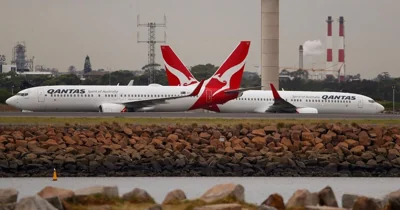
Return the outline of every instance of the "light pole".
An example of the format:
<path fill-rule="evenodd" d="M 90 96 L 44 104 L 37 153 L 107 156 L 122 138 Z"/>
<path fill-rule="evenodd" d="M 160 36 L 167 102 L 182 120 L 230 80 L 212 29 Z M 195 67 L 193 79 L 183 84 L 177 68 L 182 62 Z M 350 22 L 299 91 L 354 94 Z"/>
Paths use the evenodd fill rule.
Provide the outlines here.
<path fill-rule="evenodd" d="M 392 88 L 393 92 L 393 115 L 395 112 L 395 87 L 393 84 Z"/>

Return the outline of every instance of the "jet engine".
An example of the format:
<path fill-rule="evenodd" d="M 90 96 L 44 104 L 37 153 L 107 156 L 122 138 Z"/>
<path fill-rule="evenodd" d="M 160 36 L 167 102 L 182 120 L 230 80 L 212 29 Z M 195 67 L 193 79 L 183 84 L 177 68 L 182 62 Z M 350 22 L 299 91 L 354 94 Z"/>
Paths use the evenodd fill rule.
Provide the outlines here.
<path fill-rule="evenodd" d="M 316 108 L 312 108 L 306 107 L 304 108 L 298 108 L 296 109 L 297 113 L 304 114 L 318 114 L 318 110 Z"/>
<path fill-rule="evenodd" d="M 123 105 L 119 104 L 105 103 L 107 104 L 103 104 L 99 106 L 99 112 L 111 113 L 120 112 L 126 112 L 126 107 Z"/>

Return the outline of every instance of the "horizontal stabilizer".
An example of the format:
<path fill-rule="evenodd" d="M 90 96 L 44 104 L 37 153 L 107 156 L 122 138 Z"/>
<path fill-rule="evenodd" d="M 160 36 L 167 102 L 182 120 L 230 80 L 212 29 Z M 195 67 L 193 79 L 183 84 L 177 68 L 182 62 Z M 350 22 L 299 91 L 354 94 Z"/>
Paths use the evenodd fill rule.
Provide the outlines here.
<path fill-rule="evenodd" d="M 223 91 L 226 93 L 234 93 L 243 92 L 249 90 L 257 90 L 262 87 L 264 86 L 256 86 L 254 87 L 242 88 L 230 90 Z"/>

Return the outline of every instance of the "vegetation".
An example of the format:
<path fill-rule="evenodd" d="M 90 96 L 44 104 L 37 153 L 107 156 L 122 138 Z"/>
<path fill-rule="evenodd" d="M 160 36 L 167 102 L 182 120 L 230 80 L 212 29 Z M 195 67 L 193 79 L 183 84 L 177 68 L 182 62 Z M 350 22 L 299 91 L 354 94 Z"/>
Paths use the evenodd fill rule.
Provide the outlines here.
<path fill-rule="evenodd" d="M 49 85 L 127 85 L 130 80 L 134 80 L 134 85 L 148 85 L 148 75 L 147 66 L 143 67 L 142 74 L 136 74 L 132 71 L 125 70 L 115 71 L 111 73 L 105 72 L 103 76 L 89 78 L 85 80 L 81 80 L 80 76 L 77 76 L 76 67 L 70 66 L 67 73 L 56 77 L 40 76 L 28 75 L 30 76 L 22 76 L 14 73 L 0 74 L 0 103 L 4 103 L 5 99 L 26 87 L 21 87 L 22 81 L 27 81 L 34 86 Z M 301 69 L 293 73 L 294 79 L 290 80 L 282 80 L 279 87 L 285 90 L 308 91 L 339 91 L 356 93 L 369 96 L 375 100 L 383 103 L 386 109 L 392 110 L 393 86 L 400 90 L 400 78 L 392 78 L 385 72 L 378 75 L 376 80 L 357 79 L 339 83 L 335 80 L 329 77 L 323 81 L 308 80 L 306 75 L 300 73 Z M 213 75 L 218 67 L 210 64 L 192 66 L 190 70 L 197 80 L 206 79 Z M 261 82 L 259 75 L 249 72 L 244 72 L 241 87 L 251 87 L 260 86 Z M 154 71 L 155 79 L 156 83 L 163 85 L 168 85 L 166 74 L 164 69 Z M 87 57 L 85 64 L 85 72 L 90 72 L 91 70 L 89 58 Z M 395 96 L 396 101 L 400 103 L 400 91 L 396 91 Z"/>
<path fill-rule="evenodd" d="M 278 127 L 289 127 L 295 124 L 310 124 L 333 123 L 345 123 L 349 124 L 353 123 L 362 124 L 371 124 L 394 125 L 400 124 L 400 120 L 396 119 L 362 119 L 358 120 L 352 119 L 343 119 L 339 120 L 329 119 L 260 119 L 236 119 L 214 118 L 141 118 L 119 117 L 0 117 L 0 122 L 3 124 L 36 124 L 40 125 L 63 124 L 95 124 L 111 122 L 125 123 L 144 124 L 148 125 L 157 124 L 179 124 L 192 125 L 204 124 L 217 126 L 240 125 L 250 124 L 275 125 Z"/>

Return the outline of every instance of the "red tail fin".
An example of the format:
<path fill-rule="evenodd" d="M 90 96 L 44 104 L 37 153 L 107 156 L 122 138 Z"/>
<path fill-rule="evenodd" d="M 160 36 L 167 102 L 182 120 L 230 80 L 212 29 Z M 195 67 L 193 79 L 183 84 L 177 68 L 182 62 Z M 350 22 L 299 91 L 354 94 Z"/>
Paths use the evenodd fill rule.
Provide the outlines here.
<path fill-rule="evenodd" d="M 198 82 L 187 68 L 174 52 L 170 46 L 166 45 L 162 45 L 161 47 L 161 51 L 163 58 L 167 76 L 167 79 L 170 86 L 185 86 L 193 84 L 197 84 Z"/>
<path fill-rule="evenodd" d="M 219 90 L 213 94 L 216 94 L 221 91 L 240 88 L 242 77 L 244 71 L 245 65 L 245 61 L 247 57 L 249 50 L 250 45 L 250 41 L 241 41 L 239 44 L 214 74 L 210 79 L 210 81 L 207 85 L 208 88 L 219 88 Z M 225 85 L 220 84 L 226 84 Z"/>

